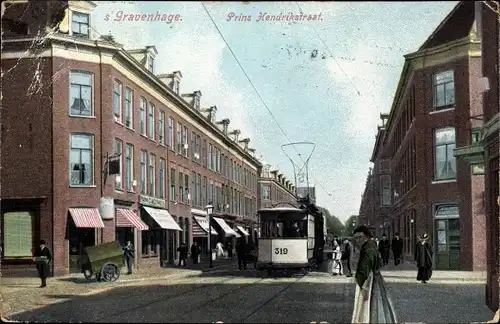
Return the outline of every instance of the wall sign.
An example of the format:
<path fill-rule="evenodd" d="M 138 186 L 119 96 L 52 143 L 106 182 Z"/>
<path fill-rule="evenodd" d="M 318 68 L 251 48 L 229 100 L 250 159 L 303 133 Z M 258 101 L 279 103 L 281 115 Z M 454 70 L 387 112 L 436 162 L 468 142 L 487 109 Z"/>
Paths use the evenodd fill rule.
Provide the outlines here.
<path fill-rule="evenodd" d="M 114 200 L 113 198 L 101 197 L 100 200 L 99 207 L 99 211 L 102 219 L 105 220 L 110 220 L 114 219 L 115 215 Z"/>
<path fill-rule="evenodd" d="M 166 200 L 153 197 L 142 195 L 141 196 L 140 194 L 139 199 L 140 204 L 153 207 L 165 208 L 165 201 Z"/>

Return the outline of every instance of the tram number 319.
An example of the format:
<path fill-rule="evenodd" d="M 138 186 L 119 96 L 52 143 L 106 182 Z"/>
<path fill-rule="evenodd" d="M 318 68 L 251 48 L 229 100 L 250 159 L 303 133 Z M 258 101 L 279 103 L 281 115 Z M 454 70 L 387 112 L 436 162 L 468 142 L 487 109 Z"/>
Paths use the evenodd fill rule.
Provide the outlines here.
<path fill-rule="evenodd" d="M 286 248 L 275 248 L 274 253 L 280 255 L 284 255 L 288 254 L 288 249 Z"/>

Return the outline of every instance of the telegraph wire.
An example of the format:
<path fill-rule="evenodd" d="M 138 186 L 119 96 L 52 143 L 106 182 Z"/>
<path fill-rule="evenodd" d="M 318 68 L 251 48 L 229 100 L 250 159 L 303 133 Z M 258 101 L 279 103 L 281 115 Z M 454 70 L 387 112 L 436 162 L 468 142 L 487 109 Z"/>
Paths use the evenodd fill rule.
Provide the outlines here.
<path fill-rule="evenodd" d="M 289 143 L 289 145 L 293 143 L 286 132 L 282 127 L 276 117 L 266 103 L 253 83 L 240 62 L 229 44 L 211 15 L 204 3 L 200 2 L 204 9 L 207 14 L 212 22 L 218 33 L 224 42 L 235 60 L 245 76 L 250 84 L 262 103 L 277 125 L 280 130 L 283 134 Z M 320 183 L 314 177 L 313 180 L 331 197 L 331 193 Z M 302 156 L 294 145 L 292 145 L 298 155 L 305 164 L 305 162 Z"/>
<path fill-rule="evenodd" d="M 330 56 L 335 62 L 339 68 L 343 73 L 346 77 L 349 82 L 356 91 L 358 96 L 361 96 L 361 92 L 359 90 L 352 81 L 348 74 L 345 71 L 334 56 L 332 52 L 324 40 L 319 34 L 312 24 L 308 21 L 309 24 L 318 38 L 322 43 L 323 44 L 330 55 Z M 303 14 L 303 11 L 298 2 L 295 2 L 301 14 Z"/>

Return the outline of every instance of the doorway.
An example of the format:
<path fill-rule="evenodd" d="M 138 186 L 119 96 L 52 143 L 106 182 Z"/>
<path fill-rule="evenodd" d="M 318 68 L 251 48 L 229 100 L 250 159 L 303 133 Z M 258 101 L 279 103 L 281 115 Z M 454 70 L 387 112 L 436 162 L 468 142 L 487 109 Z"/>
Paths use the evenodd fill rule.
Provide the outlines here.
<path fill-rule="evenodd" d="M 436 238 L 437 242 L 436 247 L 436 269 L 447 270 L 460 270 L 460 225 L 459 218 L 451 218 L 447 219 L 436 219 Z"/>

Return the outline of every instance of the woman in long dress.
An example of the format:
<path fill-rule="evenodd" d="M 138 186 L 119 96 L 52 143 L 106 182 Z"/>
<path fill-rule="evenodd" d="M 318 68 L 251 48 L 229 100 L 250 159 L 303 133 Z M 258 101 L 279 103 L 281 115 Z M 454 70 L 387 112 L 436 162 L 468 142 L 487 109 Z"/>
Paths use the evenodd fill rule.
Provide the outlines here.
<path fill-rule="evenodd" d="M 417 279 L 423 283 L 427 283 L 427 281 L 431 278 L 432 274 L 433 260 L 433 256 L 432 247 L 428 241 L 428 234 L 423 234 L 420 238 L 419 242 L 417 244 L 415 251 L 415 260 L 418 268 Z"/>
<path fill-rule="evenodd" d="M 342 254 L 339 243 L 335 240 L 333 242 L 333 275 L 343 275 L 341 257 Z"/>

